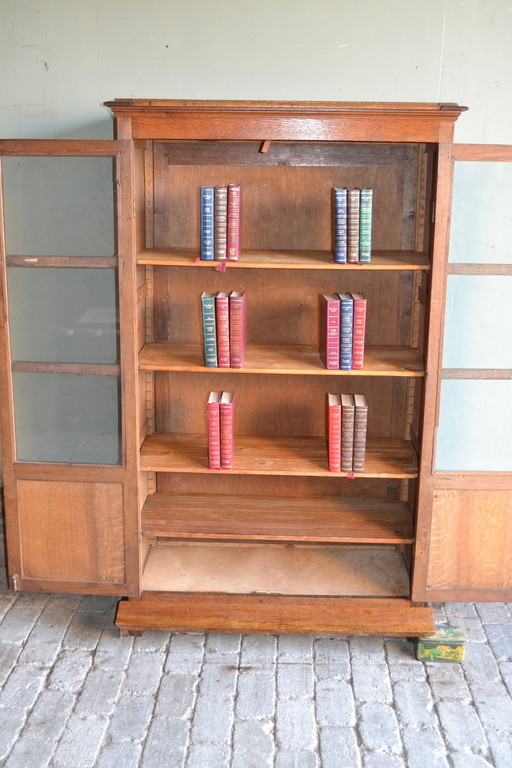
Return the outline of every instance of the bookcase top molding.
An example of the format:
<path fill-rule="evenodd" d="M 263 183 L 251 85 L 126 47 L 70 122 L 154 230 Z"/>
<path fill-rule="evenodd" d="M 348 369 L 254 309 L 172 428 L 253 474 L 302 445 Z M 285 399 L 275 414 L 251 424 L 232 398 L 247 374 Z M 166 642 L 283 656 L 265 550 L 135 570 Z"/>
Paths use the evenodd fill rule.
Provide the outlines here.
<path fill-rule="evenodd" d="M 167 140 L 172 139 L 255 140 L 277 141 L 282 140 L 343 141 L 394 141 L 451 142 L 454 122 L 466 108 L 455 104 L 408 102 L 264 101 L 135 99 L 131 98 L 104 102 L 116 117 L 119 138 Z"/>

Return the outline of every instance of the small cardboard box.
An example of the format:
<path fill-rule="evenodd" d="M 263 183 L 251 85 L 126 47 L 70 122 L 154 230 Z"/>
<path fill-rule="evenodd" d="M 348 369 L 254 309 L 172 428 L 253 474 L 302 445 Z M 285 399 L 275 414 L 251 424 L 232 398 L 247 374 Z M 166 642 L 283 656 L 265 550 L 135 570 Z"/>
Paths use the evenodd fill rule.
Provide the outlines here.
<path fill-rule="evenodd" d="M 445 625 L 443 626 L 436 626 L 436 632 L 429 636 L 416 639 L 415 644 L 416 656 L 417 660 L 428 661 L 463 662 L 464 658 L 465 642 L 465 638 L 463 628 Z"/>

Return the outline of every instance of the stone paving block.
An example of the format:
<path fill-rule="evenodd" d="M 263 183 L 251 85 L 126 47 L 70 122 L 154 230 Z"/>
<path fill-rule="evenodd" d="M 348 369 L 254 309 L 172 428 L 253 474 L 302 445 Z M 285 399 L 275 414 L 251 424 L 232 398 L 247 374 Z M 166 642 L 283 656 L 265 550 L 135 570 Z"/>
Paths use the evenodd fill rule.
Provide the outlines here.
<path fill-rule="evenodd" d="M 140 768 L 169 768 L 182 765 L 185 756 L 188 738 L 189 724 L 187 720 L 159 717 L 153 717 L 144 747 L 140 764 Z"/>
<path fill-rule="evenodd" d="M 52 764 L 57 768 L 92 768 L 96 761 L 109 722 L 107 717 L 99 715 L 72 714 L 68 720 L 63 734 L 52 759 Z"/>
<path fill-rule="evenodd" d="M 505 625 L 493 624 L 487 624 L 485 627 L 486 634 L 495 657 L 500 661 L 512 661 L 512 624 Z"/>
<path fill-rule="evenodd" d="M 446 747 L 441 734 L 437 726 L 424 728 L 406 727 L 402 729 L 402 736 L 405 748 L 407 768 L 449 768 L 450 764 L 446 754 Z"/>
<path fill-rule="evenodd" d="M 302 698 L 311 699 L 313 695 L 313 667 L 311 663 L 292 662 L 280 660 L 277 666 L 277 695 L 281 698 Z"/>
<path fill-rule="evenodd" d="M 198 695 L 196 706 L 193 716 L 191 736 L 194 743 L 225 745 L 230 743 L 234 717 L 234 708 L 233 697 L 228 696 Z"/>
<path fill-rule="evenodd" d="M 157 691 L 161 681 L 162 671 L 165 659 L 165 654 L 160 652 L 140 652 L 136 654 L 132 654 L 122 689 L 123 693 L 153 694 Z"/>
<path fill-rule="evenodd" d="M 357 700 L 381 702 L 388 703 L 392 701 L 392 694 L 390 680 L 387 665 L 384 661 L 365 659 L 353 659 L 352 664 L 352 669 L 354 694 Z"/>
<path fill-rule="evenodd" d="M 87 650 L 94 651 L 99 641 L 101 633 L 105 624 L 106 620 L 105 614 L 99 611 L 81 611 L 77 610 L 70 623 L 62 643 L 62 648 Z"/>
<path fill-rule="evenodd" d="M 278 637 L 278 660 L 310 663 L 313 659 L 313 638 L 308 636 L 284 635 Z"/>
<path fill-rule="evenodd" d="M 161 679 L 161 683 L 159 688 L 156 702 L 155 713 L 159 715 L 171 717 L 185 718 L 190 717 L 195 703 L 198 680 L 197 675 L 183 674 L 164 674 Z"/>
<path fill-rule="evenodd" d="M 165 667 L 165 672 L 188 674 L 198 674 L 203 660 L 206 638 L 205 634 L 177 634 L 171 636 L 167 652 Z"/>
<path fill-rule="evenodd" d="M 350 768 L 359 768 L 361 765 L 361 758 L 356 735 L 355 730 L 349 727 L 331 726 L 325 726 L 320 729 L 319 741 L 320 743 L 320 763 L 323 768 L 340 768 L 340 766 L 350 766 Z"/>
<path fill-rule="evenodd" d="M 132 652 L 134 637 L 126 636 L 121 637 L 117 629 L 109 627 L 105 627 L 101 633 L 94 655 L 94 665 L 99 668 L 106 669 L 125 669 L 129 662 Z"/>
<path fill-rule="evenodd" d="M 499 666 L 499 670 L 501 674 L 503 680 L 508 690 L 510 696 L 512 696 L 512 662 L 500 662 Z"/>
<path fill-rule="evenodd" d="M 186 761 L 186 768 L 228 768 L 230 760 L 231 749 L 227 746 L 219 746 L 207 744 L 193 744 L 190 747 Z M 152 768 L 149 764 L 147 768 Z"/>
<path fill-rule="evenodd" d="M 17 644 L 0 642 L 0 685 L 2 685 L 11 672 L 22 650 L 22 646 Z"/>
<path fill-rule="evenodd" d="M 44 684 L 48 673 L 47 670 L 25 665 L 19 665 L 14 668 L 6 681 L 0 694 L 0 707 L 9 708 L 17 708 L 26 710 L 32 707 Z"/>
<path fill-rule="evenodd" d="M 4 768 L 28 768 L 30 765 L 39 768 L 46 768 L 49 764 L 53 752 L 55 748 L 55 743 L 50 742 L 39 739 L 34 739 L 30 740 L 18 740 L 15 744 L 6 762 L 3 764 Z"/>
<path fill-rule="evenodd" d="M 500 675 L 498 665 L 491 648 L 484 644 L 474 643 L 468 642 L 466 646 L 464 665 L 464 673 L 468 682 L 480 682 L 499 681 Z"/>
<path fill-rule="evenodd" d="M 271 666 L 275 665 L 277 654 L 277 637 L 272 635 L 245 635 L 242 639 L 240 654 L 240 667 L 249 666 L 257 668 Z"/>
<path fill-rule="evenodd" d="M 411 663 L 411 661 L 416 660 L 413 642 L 405 638 L 390 638 L 385 643 L 386 658 L 388 662 L 397 664 L 402 663 Z"/>
<path fill-rule="evenodd" d="M 354 697 L 351 685 L 345 681 L 333 679 L 318 681 L 315 688 L 316 716 L 317 722 L 323 726 L 354 726 L 356 722 Z"/>
<path fill-rule="evenodd" d="M 146 738 L 154 711 L 155 705 L 154 697 L 150 695 L 127 694 L 118 700 L 110 722 L 108 734 L 108 741 L 112 743 L 130 741 L 142 743 Z"/>
<path fill-rule="evenodd" d="M 474 606 L 478 615 L 484 624 L 499 624 L 508 625 L 512 624 L 512 616 L 510 613 L 506 604 L 497 602 L 475 603 Z"/>
<path fill-rule="evenodd" d="M 133 649 L 134 653 L 142 651 L 149 652 L 153 651 L 166 652 L 169 645 L 171 636 L 169 632 L 155 631 L 146 631 L 140 636 L 134 638 Z"/>
<path fill-rule="evenodd" d="M 488 752 L 488 742 L 476 711 L 471 705 L 458 702 L 439 702 L 437 708 L 445 740 L 450 749 L 454 751 L 466 751 L 484 755 Z"/>
<path fill-rule="evenodd" d="M 8 756 L 26 720 L 26 712 L 23 710 L 4 709 L 0 708 L 0 761 Z"/>
<path fill-rule="evenodd" d="M 488 761 L 481 756 L 464 753 L 456 753 L 450 755 L 453 768 L 494 768 L 493 763 Z"/>
<path fill-rule="evenodd" d="M 106 670 L 99 668 L 92 668 L 86 677 L 84 685 L 81 691 L 76 704 L 76 712 L 81 713 L 87 713 L 105 715 L 111 714 L 115 706 L 125 675 L 124 671 L 120 670 Z"/>
<path fill-rule="evenodd" d="M 510 768 L 512 765 L 512 740 L 509 734 L 494 732 L 489 732 L 488 738 L 491 749 L 491 753 L 494 761 L 495 768 Z"/>
<path fill-rule="evenodd" d="M 11 607 L 15 599 L 15 595 L 8 595 L 0 594 L 0 623 L 7 612 Z"/>
<path fill-rule="evenodd" d="M 434 727 L 437 719 L 433 712 L 433 703 L 430 689 L 427 683 L 418 681 L 403 681 L 395 684 L 393 691 L 396 710 L 401 727 L 405 724 L 406 725 L 418 727 Z"/>
<path fill-rule="evenodd" d="M 349 647 L 352 658 L 367 658 L 381 660 L 385 660 L 385 653 L 384 638 L 378 637 L 355 636 L 349 639 Z"/>
<path fill-rule="evenodd" d="M 392 683 L 402 681 L 424 681 L 426 678 L 426 674 L 425 665 L 417 661 L 412 661 L 410 662 L 388 663 L 388 670 Z"/>
<path fill-rule="evenodd" d="M 241 721 L 253 719 L 268 719 L 274 715 L 275 706 L 276 684 L 274 672 L 250 671 L 239 674 L 235 710 L 237 720 Z"/>
<path fill-rule="evenodd" d="M 373 702 L 368 702 L 361 705 L 359 712 L 359 717 L 358 722 L 360 735 L 365 748 L 371 751 L 380 751 L 400 754 L 402 751 L 402 745 L 396 716 L 392 708 L 388 704 Z"/>
<path fill-rule="evenodd" d="M 211 633 L 206 635 L 205 652 L 204 661 L 224 663 L 237 663 L 238 656 L 240 652 L 241 642 L 241 636 L 236 634 L 223 634 Z"/>
<path fill-rule="evenodd" d="M 341 638 L 315 638 L 313 648 L 316 679 L 338 678 L 348 680 L 351 676 L 351 670 L 348 640 Z"/>
<path fill-rule="evenodd" d="M 64 650 L 59 655 L 48 677 L 47 686 L 53 689 L 66 690 L 74 693 L 79 691 L 88 672 L 92 664 L 92 654 L 86 651 L 76 650 Z"/>
<path fill-rule="evenodd" d="M 201 669 L 199 688 L 202 695 L 221 695 L 234 696 L 236 690 L 238 674 L 237 666 L 233 665 L 222 665 L 205 661 Z"/>
<path fill-rule="evenodd" d="M 40 739 L 56 742 L 61 736 L 70 715 L 74 707 L 76 699 L 75 695 L 68 691 L 45 689 L 40 694 L 33 708 L 28 717 L 23 733 L 23 740 Z"/>
<path fill-rule="evenodd" d="M 469 702 L 472 696 L 466 681 L 464 673 L 464 666 L 457 663 L 446 663 L 433 662 L 424 664 L 427 670 L 428 681 L 435 700 Z"/>
<path fill-rule="evenodd" d="M 436 624 L 443 624 L 448 623 L 446 615 L 445 604 L 441 603 L 432 603 L 431 606 L 433 610 Z"/>
<path fill-rule="evenodd" d="M 274 752 L 273 723 L 268 720 L 250 720 L 235 723 L 233 738 L 233 759 L 230 768 L 272 768 L 274 761 Z"/>
<path fill-rule="evenodd" d="M 119 741 L 102 747 L 98 761 L 95 768 L 130 768 L 138 765 L 142 751 L 142 745 L 139 743 L 123 741 Z"/>
<path fill-rule="evenodd" d="M 85 595 L 81 597 L 77 610 L 84 613 L 98 612 L 111 615 L 118 602 L 118 598 L 114 596 L 96 595 Z"/>
<path fill-rule="evenodd" d="M 479 683 L 471 686 L 475 705 L 481 722 L 486 731 L 495 730 L 509 733 L 512 741 L 512 701 L 505 686 L 500 683 Z"/>
<path fill-rule="evenodd" d="M 485 643 L 487 639 L 484 628 L 480 618 L 468 617 L 453 617 L 451 625 L 462 629 L 467 643 Z"/>
<path fill-rule="evenodd" d="M 302 751 L 279 750 L 276 754 L 275 768 L 319 768 L 319 760 L 317 755 L 315 752 L 302 750 Z"/>
<path fill-rule="evenodd" d="M 363 756 L 363 768 L 406 768 L 404 762 L 401 757 L 383 753 L 370 753 Z"/>
<path fill-rule="evenodd" d="M 313 701 L 298 699 L 286 699 L 277 701 L 276 716 L 276 738 L 279 749 L 289 751 L 314 750 L 317 746 L 317 735 Z"/>
<path fill-rule="evenodd" d="M 33 629 L 35 623 L 49 599 L 47 595 L 30 593 L 18 593 L 16 598 L 12 605 L 3 618 L 0 625 L 0 640 L 3 642 L 18 643 L 20 644 L 25 642 Z"/>
<path fill-rule="evenodd" d="M 457 624 L 457 620 L 452 622 L 452 618 L 461 617 L 478 617 L 474 603 L 464 603 L 452 602 L 445 605 L 445 611 L 450 623 Z"/>

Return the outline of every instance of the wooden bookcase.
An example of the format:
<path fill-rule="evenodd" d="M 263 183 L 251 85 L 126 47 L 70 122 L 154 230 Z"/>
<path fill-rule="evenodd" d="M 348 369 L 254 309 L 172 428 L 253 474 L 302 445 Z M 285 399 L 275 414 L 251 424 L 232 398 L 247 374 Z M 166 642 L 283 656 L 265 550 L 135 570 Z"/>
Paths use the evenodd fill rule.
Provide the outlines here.
<path fill-rule="evenodd" d="M 132 99 L 107 102 L 116 119 L 116 141 L 100 143 L 117 161 L 118 201 L 123 457 L 120 468 L 74 468 L 69 481 L 113 483 L 119 491 L 122 562 L 112 578 L 30 576 L 22 528 L 20 521 L 20 483 L 57 483 L 59 469 L 16 463 L 12 420 L 3 423 L 8 445 L 6 485 L 11 506 L 8 515 L 13 540 L 10 571 L 21 575 L 21 588 L 96 591 L 123 595 L 115 623 L 125 632 L 147 629 L 406 635 L 429 634 L 435 625 L 425 589 L 418 589 L 427 570 L 432 491 L 432 472 L 451 182 L 451 148 L 454 122 L 464 107 L 430 104 L 163 101 Z M 319 294 L 347 291 L 364 292 L 368 302 L 365 367 L 347 372 L 325 370 L 319 356 Z M 241 370 L 208 368 L 203 365 L 199 297 L 203 291 L 246 291 L 248 346 L 246 364 Z M 218 262 L 199 261 L 199 186 L 243 184 L 243 248 L 240 260 L 217 272 Z M 355 476 L 327 471 L 325 397 L 329 391 L 364 393 L 370 406 L 366 471 Z M 370 265 L 333 264 L 331 190 L 340 187 L 374 189 L 373 252 Z M 234 470 L 214 472 L 207 467 L 206 402 L 210 390 L 234 391 L 236 399 Z M 110 502 L 95 499 L 98 521 Z M 4 357 L 12 368 L 7 339 L 4 335 Z M 104 528 L 95 546 L 107 547 Z M 16 154 L 12 141 L 3 151 Z"/>

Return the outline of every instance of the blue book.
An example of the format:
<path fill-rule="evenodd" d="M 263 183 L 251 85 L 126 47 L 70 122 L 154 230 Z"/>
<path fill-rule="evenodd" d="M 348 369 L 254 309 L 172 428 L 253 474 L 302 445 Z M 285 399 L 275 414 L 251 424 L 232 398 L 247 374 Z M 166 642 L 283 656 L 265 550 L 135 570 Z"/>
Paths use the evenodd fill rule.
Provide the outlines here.
<path fill-rule="evenodd" d="M 352 364 L 353 330 L 353 307 L 354 301 L 352 295 L 348 293 L 339 294 L 341 307 L 340 320 L 340 370 L 352 370 Z"/>
<path fill-rule="evenodd" d="M 203 336 L 203 342 L 205 366 L 210 367 L 218 367 L 217 346 L 216 321 L 215 308 L 215 293 L 208 293 L 202 292 L 201 297 L 202 320 Z"/>
<path fill-rule="evenodd" d="M 200 260 L 214 260 L 214 188 L 201 186 L 200 189 Z"/>
<path fill-rule="evenodd" d="M 347 194 L 348 190 L 345 188 L 334 188 L 334 261 L 337 263 L 347 263 Z"/>
<path fill-rule="evenodd" d="M 372 234 L 372 215 L 373 193 L 373 189 L 361 189 L 360 194 L 360 219 L 359 242 L 359 263 L 371 263 Z"/>

